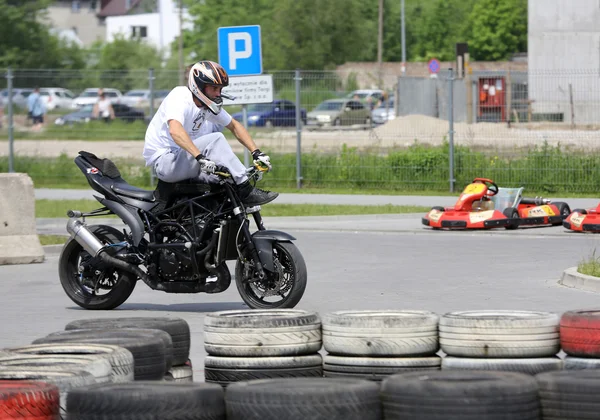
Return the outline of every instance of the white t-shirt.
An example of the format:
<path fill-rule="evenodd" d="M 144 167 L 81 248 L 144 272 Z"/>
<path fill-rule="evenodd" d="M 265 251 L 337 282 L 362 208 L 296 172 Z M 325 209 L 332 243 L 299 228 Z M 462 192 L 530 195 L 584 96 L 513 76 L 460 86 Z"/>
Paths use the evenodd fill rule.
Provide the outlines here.
<path fill-rule="evenodd" d="M 213 131 L 211 126 L 209 132 L 204 126 L 205 120 L 225 127 L 231 122 L 232 118 L 228 112 L 223 109 L 216 116 L 205 108 L 199 108 L 193 101 L 193 95 L 186 86 L 177 86 L 164 99 L 150 123 L 146 132 L 143 154 L 147 166 L 151 166 L 156 159 L 165 153 L 179 148 L 170 135 L 168 121 L 173 119 L 180 122 L 192 141 L 201 136 L 208 134 Z"/>
<path fill-rule="evenodd" d="M 101 117 L 106 118 L 110 117 L 110 108 L 111 104 L 109 100 L 107 99 L 102 99 L 104 100 L 99 100 L 97 104 L 98 106 L 98 111 Z"/>

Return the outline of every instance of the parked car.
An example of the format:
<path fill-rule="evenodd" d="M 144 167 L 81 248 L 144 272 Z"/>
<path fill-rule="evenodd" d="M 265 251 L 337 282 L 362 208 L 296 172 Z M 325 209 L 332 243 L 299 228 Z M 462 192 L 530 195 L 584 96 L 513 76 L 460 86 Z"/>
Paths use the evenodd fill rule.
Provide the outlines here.
<path fill-rule="evenodd" d="M 13 88 L 12 90 L 13 94 L 12 99 L 13 104 L 22 108 L 27 108 L 27 98 L 32 91 L 33 93 L 33 89 L 25 88 Z M 0 94 L 2 96 L 2 100 L 6 108 L 8 107 L 8 89 L 3 89 Z M 7 110 L 4 112 L 8 112 Z"/>
<path fill-rule="evenodd" d="M 276 100 L 271 103 L 254 104 L 249 106 L 247 111 L 248 121 L 248 126 L 262 127 L 285 126 L 296 126 L 296 106 L 292 101 L 286 100 Z M 231 115 L 238 121 L 242 122 L 243 118 L 242 111 Z M 306 110 L 302 108 L 300 111 L 302 123 L 306 124 Z"/>
<path fill-rule="evenodd" d="M 352 92 L 347 95 L 347 98 L 352 99 L 357 99 L 366 106 L 369 106 L 372 110 L 378 106 L 379 102 L 383 100 L 385 94 L 383 90 L 375 89 L 360 89 Z"/>
<path fill-rule="evenodd" d="M 88 88 L 83 91 L 73 102 L 72 108 L 76 109 L 88 104 L 93 104 L 97 102 L 98 98 L 98 92 L 99 88 Z M 112 104 L 119 103 L 123 95 L 119 90 L 111 88 L 102 88 L 106 96 Z"/>
<path fill-rule="evenodd" d="M 391 100 L 381 102 L 379 106 L 372 111 L 372 120 L 374 124 L 383 124 L 391 120 L 395 119 L 396 115 L 395 114 L 394 99 L 389 99 Z"/>
<path fill-rule="evenodd" d="M 148 89 L 144 90 L 141 89 L 137 90 L 131 90 L 125 93 L 121 99 L 120 103 L 122 103 L 132 107 L 145 107 L 149 106 L 150 90 Z"/>
<path fill-rule="evenodd" d="M 371 125 L 371 111 L 361 103 L 352 99 L 346 98 L 344 99 L 335 99 L 325 100 L 312 111 L 307 114 L 307 126 L 314 126 L 335 125 L 333 126 L 345 125 L 362 124 Z"/>
<path fill-rule="evenodd" d="M 61 116 L 55 120 L 55 125 L 71 125 L 77 123 L 87 123 L 93 119 L 93 110 L 94 104 L 87 104 L 80 109 L 72 113 Z M 145 121 L 145 115 L 143 111 L 124 104 L 112 104 L 115 115 L 115 118 L 123 120 L 127 122 L 133 122 L 137 120 Z"/>
<path fill-rule="evenodd" d="M 53 110 L 59 108 L 67 109 L 72 108 L 73 102 L 75 96 L 70 90 L 62 88 L 40 88 L 40 96 L 45 105 L 47 110 Z"/>

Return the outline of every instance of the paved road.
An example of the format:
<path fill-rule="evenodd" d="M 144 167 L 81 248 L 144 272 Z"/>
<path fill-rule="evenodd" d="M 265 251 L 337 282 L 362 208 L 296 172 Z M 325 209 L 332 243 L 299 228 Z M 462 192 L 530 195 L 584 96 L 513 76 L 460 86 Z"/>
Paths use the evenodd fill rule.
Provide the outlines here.
<path fill-rule="evenodd" d="M 431 207 L 434 206 L 452 206 L 456 202 L 458 195 L 454 196 L 422 196 L 376 195 L 353 195 L 331 194 L 316 194 L 282 193 L 274 203 L 281 204 L 331 204 L 354 205 L 384 205 L 388 204 L 397 205 L 415 205 Z M 89 199 L 93 200 L 94 191 L 90 189 L 79 190 L 63 189 L 35 189 L 35 195 L 36 199 L 43 199 L 56 200 L 67 199 L 71 200 L 82 199 Z M 597 207 L 599 200 L 594 198 L 552 198 L 553 201 L 563 201 L 568 203 L 572 209 L 577 208 L 582 208 Z"/>
<path fill-rule="evenodd" d="M 315 219 L 311 230 L 308 220 L 297 218 L 274 218 L 266 220 L 269 227 L 282 228 L 297 237 L 296 243 L 305 257 L 309 271 L 309 281 L 305 296 L 297 307 L 322 313 L 345 309 L 424 309 L 442 313 L 453 310 L 482 309 L 528 309 L 561 312 L 570 309 L 598 306 L 598 295 L 557 286 L 557 282 L 564 268 L 574 265 L 597 246 L 598 236 L 566 234 L 561 228 L 539 228 L 508 232 L 434 232 L 414 226 L 415 215 L 406 215 L 398 218 L 382 217 L 367 217 L 361 224 L 349 217 Z M 151 290 L 141 282 L 129 300 L 117 310 L 92 312 L 82 310 L 71 302 L 62 291 L 57 275 L 57 254 L 48 254 L 46 262 L 39 264 L 0 267 L 3 291 L 0 297 L 0 314 L 3 320 L 3 332 L 0 336 L 0 347 L 24 345 L 51 332 L 64 329 L 65 324 L 75 319 L 122 316 L 178 316 L 188 320 L 192 333 L 191 357 L 196 381 L 203 381 L 203 319 L 206 312 L 243 308 L 242 304 L 234 285 L 224 293 L 216 295 L 174 295 Z M 409 230 L 401 231 L 404 223 L 408 224 Z"/>

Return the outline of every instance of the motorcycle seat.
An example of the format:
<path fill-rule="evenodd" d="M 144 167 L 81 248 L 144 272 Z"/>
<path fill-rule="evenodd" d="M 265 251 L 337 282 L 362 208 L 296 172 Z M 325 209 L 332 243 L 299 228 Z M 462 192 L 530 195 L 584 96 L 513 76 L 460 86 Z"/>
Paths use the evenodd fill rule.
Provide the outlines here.
<path fill-rule="evenodd" d="M 145 190 L 131 185 L 123 181 L 112 184 L 111 189 L 117 194 L 132 198 L 138 199 L 146 201 L 154 201 L 155 199 L 154 191 Z"/>

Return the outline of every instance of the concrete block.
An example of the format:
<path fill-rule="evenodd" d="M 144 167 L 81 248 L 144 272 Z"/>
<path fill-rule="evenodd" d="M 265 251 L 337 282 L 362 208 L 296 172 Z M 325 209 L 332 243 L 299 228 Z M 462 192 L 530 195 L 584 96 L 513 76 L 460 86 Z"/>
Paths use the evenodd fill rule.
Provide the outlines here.
<path fill-rule="evenodd" d="M 570 267 L 564 271 L 559 283 L 560 284 L 566 287 L 592 292 L 600 293 L 600 278 L 598 277 L 586 275 L 578 272 L 576 267 Z"/>
<path fill-rule="evenodd" d="M 37 263 L 45 261 L 45 254 L 36 231 L 35 208 L 35 199 L 33 181 L 27 174 L 19 173 L 0 173 L 0 265 Z"/>

